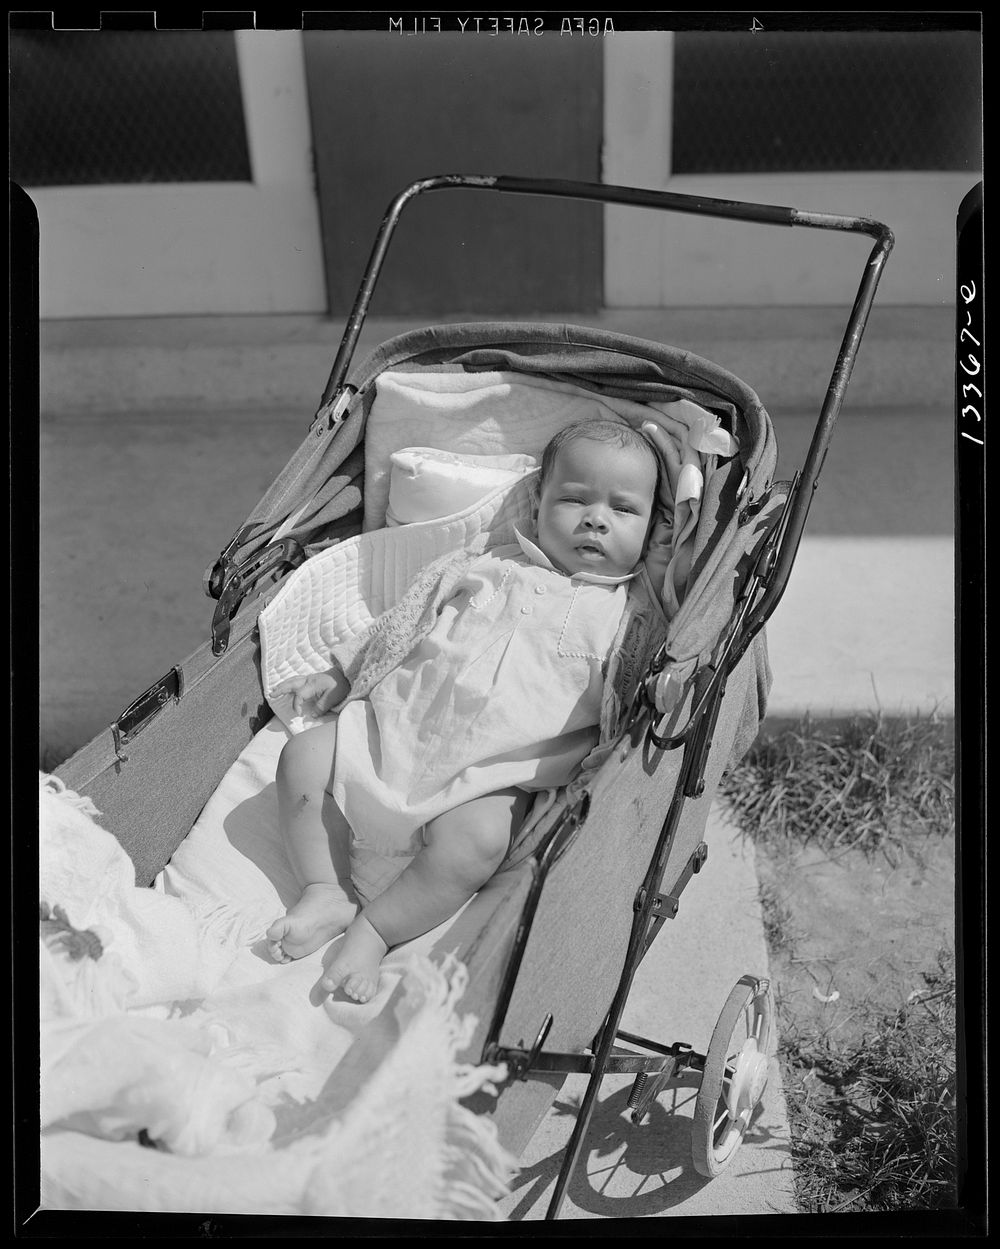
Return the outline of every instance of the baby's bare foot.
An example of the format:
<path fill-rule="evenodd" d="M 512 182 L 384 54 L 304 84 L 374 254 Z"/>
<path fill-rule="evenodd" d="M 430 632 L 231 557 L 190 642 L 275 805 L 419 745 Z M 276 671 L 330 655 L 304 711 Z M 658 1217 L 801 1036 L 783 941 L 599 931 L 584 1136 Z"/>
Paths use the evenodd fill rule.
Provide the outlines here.
<path fill-rule="evenodd" d="M 333 885 L 313 884 L 306 886 L 296 904 L 284 915 L 270 926 L 266 934 L 269 951 L 275 960 L 282 963 L 305 957 L 344 932 L 358 913 L 358 905 L 349 900 L 342 889 Z"/>
<path fill-rule="evenodd" d="M 368 1002 L 375 994 L 378 987 L 380 965 L 389 948 L 362 913 L 357 916 L 348 928 L 334 960 L 329 967 L 321 982 L 322 988 L 331 993 L 340 986 L 348 996 L 360 1003 Z"/>

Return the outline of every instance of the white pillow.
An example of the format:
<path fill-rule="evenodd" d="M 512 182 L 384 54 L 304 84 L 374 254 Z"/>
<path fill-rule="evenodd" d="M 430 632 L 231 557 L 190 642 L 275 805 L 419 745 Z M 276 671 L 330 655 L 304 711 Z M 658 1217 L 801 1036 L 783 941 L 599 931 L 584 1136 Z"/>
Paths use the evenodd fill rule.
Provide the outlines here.
<path fill-rule="evenodd" d="M 534 457 L 525 454 L 489 455 L 458 454 L 427 447 L 408 447 L 391 454 L 390 482 L 386 524 L 390 526 L 437 519 L 451 515 L 470 506 L 501 485 L 511 484 L 535 470 L 539 464 Z"/>

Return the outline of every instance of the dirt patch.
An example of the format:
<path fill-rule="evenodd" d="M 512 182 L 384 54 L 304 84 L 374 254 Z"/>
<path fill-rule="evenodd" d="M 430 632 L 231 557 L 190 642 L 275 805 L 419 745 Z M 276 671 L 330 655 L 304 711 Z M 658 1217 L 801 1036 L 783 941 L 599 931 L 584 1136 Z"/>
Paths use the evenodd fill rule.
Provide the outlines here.
<path fill-rule="evenodd" d="M 797 1026 L 850 1041 L 864 1032 L 871 1009 L 890 1011 L 901 1008 L 926 988 L 925 973 L 937 969 L 939 950 L 955 948 L 955 881 L 954 848 L 951 840 L 934 840 L 900 857 L 899 862 L 873 861 L 857 850 L 833 859 L 817 848 L 783 849 L 757 847 L 757 862 L 776 993 L 782 1009 L 796 1018 Z"/>
<path fill-rule="evenodd" d="M 791 1127 L 797 1201 L 806 1213 L 926 1210 L 956 1205 L 956 1090 L 954 776 L 954 725 L 934 719 L 896 720 L 873 715 L 842 723 L 804 721 L 764 734 L 723 784 L 738 822 L 755 846 L 763 916 L 770 954 L 783 1080 Z"/>
<path fill-rule="evenodd" d="M 780 1059 L 792 1130 L 798 1203 L 805 1212 L 896 1210 L 946 1207 L 954 1204 L 954 1125 L 955 1073 L 953 956 L 955 935 L 953 842 L 941 838 L 890 861 L 875 862 L 856 850 L 833 860 L 818 849 L 757 847 L 757 861 L 780 1040 Z"/>

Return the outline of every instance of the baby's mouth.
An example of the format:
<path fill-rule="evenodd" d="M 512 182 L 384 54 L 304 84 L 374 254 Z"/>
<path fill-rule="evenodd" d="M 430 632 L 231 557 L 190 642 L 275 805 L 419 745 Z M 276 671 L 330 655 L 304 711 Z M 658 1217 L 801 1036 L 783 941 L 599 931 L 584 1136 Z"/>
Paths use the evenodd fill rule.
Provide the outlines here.
<path fill-rule="evenodd" d="M 603 546 L 599 543 L 593 540 L 589 540 L 578 544 L 577 551 L 582 555 L 596 558 L 604 556 L 605 552 Z"/>

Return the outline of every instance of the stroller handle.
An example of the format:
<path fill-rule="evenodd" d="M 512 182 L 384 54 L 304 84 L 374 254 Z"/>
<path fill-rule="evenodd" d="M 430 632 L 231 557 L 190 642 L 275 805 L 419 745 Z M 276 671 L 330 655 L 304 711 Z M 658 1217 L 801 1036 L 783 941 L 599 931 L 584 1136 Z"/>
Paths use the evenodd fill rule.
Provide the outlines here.
<path fill-rule="evenodd" d="M 576 181 L 496 175 L 440 175 L 414 181 L 395 197 L 382 220 L 315 419 L 325 418 L 335 409 L 394 230 L 406 205 L 420 194 L 447 189 L 467 189 L 594 201 L 708 216 L 753 223 L 826 230 L 867 235 L 875 239 L 862 276 L 810 445 L 785 510 L 784 532 L 766 588 L 747 621 L 748 632 L 739 653 L 769 617 L 784 591 L 864 332 L 884 266 L 895 240 L 889 227 L 872 218 L 803 211 L 794 208 L 631 187 Z"/>
<path fill-rule="evenodd" d="M 871 235 L 877 242 L 868 266 L 874 265 L 876 253 L 882 257 L 877 270 L 893 246 L 893 236 L 887 226 L 872 218 L 803 211 L 788 207 L 591 182 L 498 175 L 437 175 L 409 183 L 391 202 L 380 225 L 319 406 L 317 416 L 335 400 L 349 368 L 381 269 L 403 210 L 416 197 L 427 192 L 451 189 L 470 189 L 610 203 L 788 227 L 797 226 Z"/>

